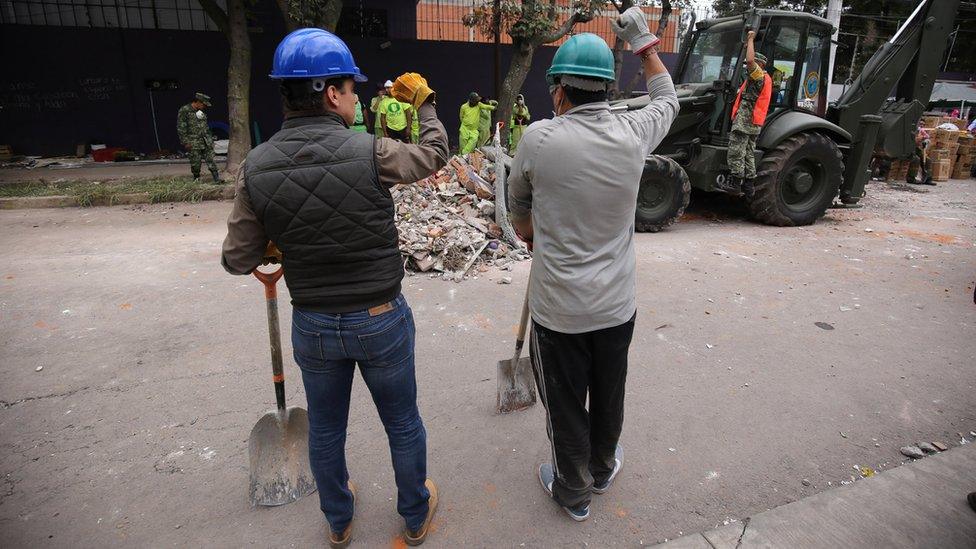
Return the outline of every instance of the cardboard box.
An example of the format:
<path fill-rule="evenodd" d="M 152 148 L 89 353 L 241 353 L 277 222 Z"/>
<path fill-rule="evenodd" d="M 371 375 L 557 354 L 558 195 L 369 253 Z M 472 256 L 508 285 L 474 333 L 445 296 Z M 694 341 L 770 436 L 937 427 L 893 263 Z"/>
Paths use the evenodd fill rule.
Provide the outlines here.
<path fill-rule="evenodd" d="M 950 178 L 951 172 L 949 160 L 940 160 L 932 162 L 932 178 L 936 181 L 946 181 Z"/>

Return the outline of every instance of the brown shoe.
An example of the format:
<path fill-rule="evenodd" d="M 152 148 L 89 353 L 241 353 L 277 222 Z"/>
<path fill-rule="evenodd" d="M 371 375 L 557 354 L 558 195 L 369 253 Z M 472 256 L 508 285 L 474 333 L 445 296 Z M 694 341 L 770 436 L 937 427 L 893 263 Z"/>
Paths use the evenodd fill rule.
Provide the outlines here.
<path fill-rule="evenodd" d="M 331 549 L 342 549 L 348 546 L 351 540 L 351 535 L 353 524 L 352 520 L 340 535 L 330 531 L 329 541 Z M 356 499 L 356 485 L 350 480 L 347 485 L 353 497 L 353 504 L 355 509 Z"/>
<path fill-rule="evenodd" d="M 428 488 L 430 495 L 428 501 L 428 505 L 429 509 L 424 522 L 418 531 L 415 532 L 405 529 L 403 535 L 406 544 L 412 546 L 417 546 L 423 544 L 428 534 L 430 525 L 438 504 L 438 495 L 436 486 L 431 479 L 427 479 L 424 484 Z"/>

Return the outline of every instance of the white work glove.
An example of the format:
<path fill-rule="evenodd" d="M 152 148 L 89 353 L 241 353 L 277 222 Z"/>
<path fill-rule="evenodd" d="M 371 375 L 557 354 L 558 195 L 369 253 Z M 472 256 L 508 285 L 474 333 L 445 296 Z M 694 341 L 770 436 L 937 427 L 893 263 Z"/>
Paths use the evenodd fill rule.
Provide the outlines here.
<path fill-rule="evenodd" d="M 625 42 L 629 43 L 634 54 L 640 55 L 659 43 L 660 39 L 650 32 L 647 23 L 646 16 L 640 8 L 635 6 L 628 9 L 617 19 L 611 20 L 610 25 L 614 33 Z"/>

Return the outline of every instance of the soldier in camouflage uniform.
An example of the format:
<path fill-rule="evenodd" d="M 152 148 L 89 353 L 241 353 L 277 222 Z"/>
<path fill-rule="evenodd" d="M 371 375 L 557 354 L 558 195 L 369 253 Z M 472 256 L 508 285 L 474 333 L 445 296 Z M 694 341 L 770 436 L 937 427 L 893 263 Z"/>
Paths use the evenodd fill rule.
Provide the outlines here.
<path fill-rule="evenodd" d="M 203 109 L 211 106 L 210 96 L 198 92 L 191 103 L 181 107 L 178 112 L 177 128 L 179 139 L 184 148 L 188 150 L 192 175 L 196 179 L 200 178 L 201 161 L 205 159 L 215 183 L 219 181 L 219 173 L 214 160 L 214 148 L 213 137 L 208 126 L 207 119 Z"/>
<path fill-rule="evenodd" d="M 767 61 L 766 57 L 754 51 L 755 31 L 749 31 L 746 43 L 746 77 L 738 96 L 732 115 L 733 119 L 727 159 L 731 174 L 730 190 L 751 197 L 754 191 L 754 180 L 756 176 L 755 155 L 756 142 L 764 121 L 771 97 L 772 83 L 770 76 L 764 70 Z"/>

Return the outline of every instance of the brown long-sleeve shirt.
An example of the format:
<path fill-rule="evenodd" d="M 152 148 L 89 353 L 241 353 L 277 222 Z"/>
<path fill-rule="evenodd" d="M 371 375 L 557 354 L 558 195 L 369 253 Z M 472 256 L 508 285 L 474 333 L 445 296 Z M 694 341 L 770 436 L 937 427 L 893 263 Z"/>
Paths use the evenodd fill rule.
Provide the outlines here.
<path fill-rule="evenodd" d="M 443 124 L 438 120 L 434 104 L 428 102 L 421 106 L 418 112 L 420 129 L 419 144 L 408 144 L 384 137 L 376 138 L 376 165 L 380 183 L 389 187 L 402 183 L 413 183 L 431 175 L 447 163 L 449 156 L 448 138 Z M 261 264 L 268 242 L 262 223 L 255 214 L 245 183 L 243 165 L 238 173 L 234 205 L 228 219 L 228 233 L 223 243 L 221 263 L 227 272 L 237 275 L 249 274 Z"/>

